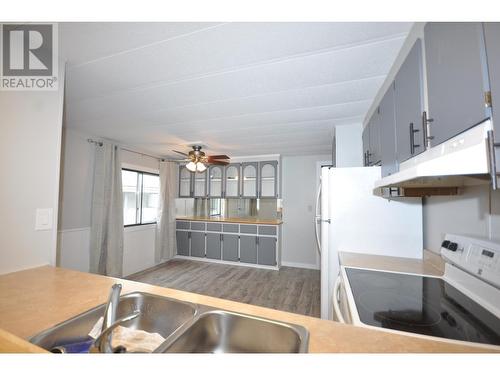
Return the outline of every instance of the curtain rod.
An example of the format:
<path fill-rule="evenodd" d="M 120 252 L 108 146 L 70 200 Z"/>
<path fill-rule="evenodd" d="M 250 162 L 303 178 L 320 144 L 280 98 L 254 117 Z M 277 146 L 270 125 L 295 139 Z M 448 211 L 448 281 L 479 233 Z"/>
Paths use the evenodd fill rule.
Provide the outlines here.
<path fill-rule="evenodd" d="M 179 162 L 183 160 L 171 159 L 159 158 L 159 157 L 144 153 L 132 150 L 126 148 L 122 148 L 122 150 L 133 153 L 141 155 L 150 157 L 159 161 L 164 161 Z M 96 145 L 100 147 L 103 146 L 103 142 L 101 141 L 97 141 L 90 138 L 86 140 L 88 141 L 88 142 Z"/>

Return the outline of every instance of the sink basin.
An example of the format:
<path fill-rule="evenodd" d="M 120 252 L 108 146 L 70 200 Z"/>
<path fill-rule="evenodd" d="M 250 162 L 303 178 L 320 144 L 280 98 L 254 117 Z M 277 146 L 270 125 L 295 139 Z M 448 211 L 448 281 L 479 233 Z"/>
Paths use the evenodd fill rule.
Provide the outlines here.
<path fill-rule="evenodd" d="M 189 326 L 163 343 L 156 351 L 168 353 L 293 353 L 306 352 L 308 344 L 308 333 L 303 327 L 220 310 L 211 310 L 203 313 Z"/>
<path fill-rule="evenodd" d="M 130 314 L 136 310 L 140 310 L 141 314 L 138 318 L 122 324 L 123 326 L 142 330 L 153 333 L 157 332 L 165 338 L 169 336 L 179 328 L 193 319 L 197 310 L 197 305 L 159 296 L 145 293 L 135 292 L 121 297 L 118 308 L 117 319 Z M 99 318 L 103 316 L 105 306 L 103 304 L 31 337 L 30 342 L 47 350 L 60 345 L 88 340 L 88 334 Z"/>

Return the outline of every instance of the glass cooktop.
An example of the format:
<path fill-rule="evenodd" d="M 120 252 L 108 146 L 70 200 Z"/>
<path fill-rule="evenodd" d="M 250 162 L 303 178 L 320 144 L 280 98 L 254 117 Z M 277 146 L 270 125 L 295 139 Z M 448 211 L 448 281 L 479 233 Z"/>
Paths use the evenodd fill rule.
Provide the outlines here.
<path fill-rule="evenodd" d="M 485 309 L 442 279 L 438 278 L 378 271 L 345 268 L 360 320 L 365 324 L 373 326 L 444 338 L 496 345 L 500 345 L 500 319 Z"/>

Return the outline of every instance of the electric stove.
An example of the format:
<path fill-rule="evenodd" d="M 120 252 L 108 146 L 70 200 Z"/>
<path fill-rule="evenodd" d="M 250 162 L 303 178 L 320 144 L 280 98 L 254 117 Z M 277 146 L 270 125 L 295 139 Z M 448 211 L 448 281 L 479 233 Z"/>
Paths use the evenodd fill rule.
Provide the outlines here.
<path fill-rule="evenodd" d="M 458 236 L 447 235 L 441 253 L 446 262 L 444 276 L 440 277 L 348 267 L 342 268 L 345 289 L 348 290 L 347 296 L 351 320 L 355 324 L 406 332 L 408 333 L 483 344 L 500 345 L 500 245 L 485 241 Z"/>

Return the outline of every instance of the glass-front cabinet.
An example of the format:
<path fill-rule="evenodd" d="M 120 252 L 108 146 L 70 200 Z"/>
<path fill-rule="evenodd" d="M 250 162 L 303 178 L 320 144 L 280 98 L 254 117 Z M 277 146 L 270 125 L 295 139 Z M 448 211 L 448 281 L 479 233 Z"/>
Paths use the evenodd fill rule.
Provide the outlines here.
<path fill-rule="evenodd" d="M 200 172 L 193 173 L 194 175 L 194 197 L 197 198 L 203 198 L 207 197 L 208 194 L 207 189 L 207 176 L 208 174 L 206 169 L 205 171 L 200 173 Z"/>
<path fill-rule="evenodd" d="M 223 167 L 217 165 L 213 165 L 208 168 L 209 193 L 209 197 L 219 198 L 223 197 Z"/>
<path fill-rule="evenodd" d="M 244 198 L 258 198 L 258 162 L 246 162 L 242 164 L 241 170 L 242 172 L 242 192 L 241 196 Z"/>
<path fill-rule="evenodd" d="M 240 179 L 240 163 L 230 164 L 226 166 L 225 171 L 225 198 L 238 198 L 240 195 L 240 183 L 239 185 Z"/>
<path fill-rule="evenodd" d="M 179 165 L 179 197 L 182 198 L 188 198 L 192 196 L 192 189 L 193 173 L 192 173 L 187 169 L 185 165 L 181 165 L 180 167 Z"/>
<path fill-rule="evenodd" d="M 278 198 L 277 180 L 278 166 L 278 161 L 265 161 L 259 163 L 260 169 L 260 179 L 259 198 Z"/>

